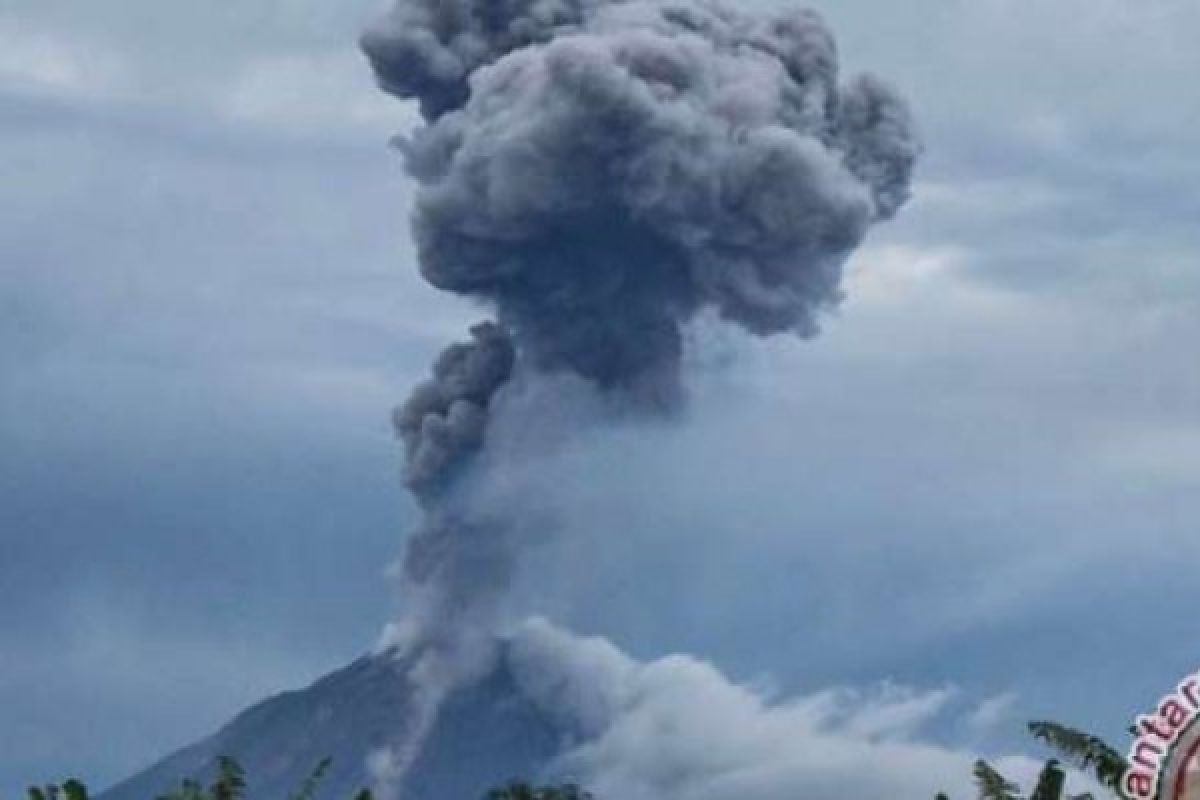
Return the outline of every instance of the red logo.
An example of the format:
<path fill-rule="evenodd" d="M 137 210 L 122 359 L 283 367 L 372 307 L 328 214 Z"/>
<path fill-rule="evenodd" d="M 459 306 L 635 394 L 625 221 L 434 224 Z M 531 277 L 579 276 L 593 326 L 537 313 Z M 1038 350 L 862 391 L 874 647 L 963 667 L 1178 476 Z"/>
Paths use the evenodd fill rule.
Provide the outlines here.
<path fill-rule="evenodd" d="M 1153 713 L 1138 717 L 1135 724 L 1136 736 L 1129 753 L 1129 766 L 1122 778 L 1121 789 L 1130 800 L 1200 800 L 1200 766 L 1197 761 L 1200 751 L 1200 694 L 1200 672 L 1183 680 L 1172 693 L 1162 698 Z"/>

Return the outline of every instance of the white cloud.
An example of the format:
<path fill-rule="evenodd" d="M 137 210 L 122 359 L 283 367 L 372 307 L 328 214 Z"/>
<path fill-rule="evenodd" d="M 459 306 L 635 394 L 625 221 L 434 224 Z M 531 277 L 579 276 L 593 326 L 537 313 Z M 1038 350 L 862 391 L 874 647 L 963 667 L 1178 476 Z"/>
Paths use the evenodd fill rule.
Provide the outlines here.
<path fill-rule="evenodd" d="M 958 692 L 952 687 L 919 691 L 889 682 L 882 685 L 874 694 L 848 693 L 838 707 L 854 709 L 839 727 L 842 732 L 851 736 L 874 741 L 889 739 L 903 739 L 911 737 L 932 720 L 945 711 Z"/>
<path fill-rule="evenodd" d="M 176 41 L 181 52 L 177 64 L 158 57 L 158 48 L 172 45 L 172 41 L 150 37 L 147 42 L 102 36 L 97 31 L 50 24 L 30 13 L 0 16 L 0 91 L 105 103 L 125 111 L 151 112 L 192 126 L 207 118 L 254 128 L 287 138 L 328 139 L 347 133 L 367 137 L 381 148 L 391 134 L 411 128 L 419 119 L 414 105 L 387 96 L 375 86 L 371 71 L 349 35 L 334 46 L 293 45 L 257 40 L 223 54 L 197 58 L 191 41 Z"/>
<path fill-rule="evenodd" d="M 251 59 L 246 63 L 217 100 L 218 111 L 231 120 L 275 128 L 285 132 L 326 133 L 348 130 L 374 129 L 388 134 L 414 125 L 417 119 L 415 107 L 385 95 L 374 85 L 370 71 L 362 57 L 348 46 L 336 51 L 300 54 L 281 54 Z"/>
<path fill-rule="evenodd" d="M 62 33 L 36 28 L 17 18 L 0 17 L 0 88 L 23 93 L 46 94 L 76 98 L 100 99 L 114 95 L 127 88 L 129 77 L 126 63 L 117 53 L 94 42 L 86 41 Z"/>
<path fill-rule="evenodd" d="M 581 781 L 600 796 L 640 800 L 730 800 L 747 797 L 857 800 L 882 797 L 927 800 L 940 790 L 959 798 L 973 795 L 970 772 L 977 753 L 933 743 L 921 734 L 939 724 L 952 724 L 946 713 L 952 689 L 924 691 L 893 686 L 872 692 L 838 690 L 772 703 L 750 689 L 732 683 L 710 665 L 689 656 L 671 656 L 644 664 L 633 660 L 604 640 L 575 637 L 538 620 L 521 625 L 512 641 L 510 662 L 520 689 L 537 705 L 583 733 L 580 741 L 550 770 L 557 775 Z M 993 759 L 1015 778 L 1027 780 L 1037 773 L 1037 760 L 1010 753 Z M 1071 776 L 1075 788 L 1088 782 Z"/>
<path fill-rule="evenodd" d="M 1008 721 L 1011 717 L 1019 695 L 1012 691 L 1006 691 L 983 699 L 965 718 L 965 722 L 969 730 L 976 735 L 983 735 L 993 732 L 1000 724 Z"/>
<path fill-rule="evenodd" d="M 932 287 L 945 288 L 960 281 L 955 274 L 967 257 L 966 252 L 958 248 L 936 246 L 926 248 L 897 244 L 865 248 L 855 255 L 847 267 L 846 290 L 850 302 L 858 304 L 895 305 L 910 302 L 913 296 Z"/>

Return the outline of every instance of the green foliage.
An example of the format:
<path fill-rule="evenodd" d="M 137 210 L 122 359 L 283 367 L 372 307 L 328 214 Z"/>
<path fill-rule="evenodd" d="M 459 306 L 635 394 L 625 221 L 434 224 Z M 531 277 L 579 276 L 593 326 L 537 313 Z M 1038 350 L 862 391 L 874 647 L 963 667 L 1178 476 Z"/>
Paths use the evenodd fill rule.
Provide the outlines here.
<path fill-rule="evenodd" d="M 244 794 L 245 786 L 245 777 L 244 770 L 237 761 L 227 756 L 221 756 L 218 760 L 218 774 L 209 791 L 212 800 L 241 800 Z"/>
<path fill-rule="evenodd" d="M 1040 775 L 1034 791 L 1030 800 L 1061 800 L 1065 781 L 1065 773 L 1059 765 L 1057 760 L 1052 759 L 1047 761 Z"/>
<path fill-rule="evenodd" d="M 78 780 L 70 779 L 61 786 L 54 784 L 47 784 L 42 787 L 33 786 L 28 788 L 27 795 L 29 800 L 58 800 L 64 793 L 67 800 L 87 800 L 86 788 Z"/>
<path fill-rule="evenodd" d="M 245 800 L 247 785 L 245 771 L 235 759 L 223 756 L 216 761 L 217 773 L 211 785 L 207 787 L 194 779 L 185 779 L 175 788 L 160 796 L 157 800 Z M 485 800 L 594 800 L 591 794 L 574 784 L 538 787 L 525 782 L 513 781 L 504 786 L 492 789 L 485 795 Z M 82 782 L 72 778 L 60 786 L 52 784 L 40 787 L 36 786 L 28 788 L 28 800 L 89 800 L 88 790 Z M 296 791 L 288 794 L 288 800 L 316 800 L 317 790 L 332 764 L 332 759 L 324 758 L 309 774 Z M 373 793 L 364 787 L 352 800 L 375 800 Z M 939 800 L 946 800 L 945 796 L 939 796 Z"/>
<path fill-rule="evenodd" d="M 62 790 L 65 800 L 89 800 L 89 796 L 87 788 L 81 781 L 72 778 L 66 781 L 62 786 Z"/>
<path fill-rule="evenodd" d="M 1030 733 L 1037 739 L 1044 741 L 1070 763 L 1083 771 L 1091 773 L 1101 784 L 1114 790 L 1118 790 L 1120 780 L 1128 765 L 1124 757 L 1100 738 L 1054 722 L 1044 721 L 1029 722 Z"/>
<path fill-rule="evenodd" d="M 179 787 L 160 796 L 157 800 L 211 800 L 211 796 L 199 782 L 190 779 L 186 779 L 181 782 Z"/>
<path fill-rule="evenodd" d="M 325 757 L 313 770 L 305 780 L 298 791 L 290 796 L 290 800 L 314 800 L 317 789 L 325 774 L 332 764 L 332 759 Z M 366 789 L 358 794 L 360 798 L 364 793 L 369 794 Z"/>
<path fill-rule="evenodd" d="M 196 780 L 184 779 L 178 787 L 160 796 L 157 800 L 244 800 L 246 793 L 246 778 L 244 770 L 235 759 L 223 756 L 216 761 L 217 773 L 211 785 L 206 787 Z M 53 784 L 30 787 L 27 791 L 28 800 L 89 800 L 88 790 L 83 783 L 71 778 L 60 786 Z M 325 758 L 316 766 L 296 791 L 288 795 L 290 800 L 316 800 L 317 789 L 332 763 L 331 759 Z M 585 795 L 576 793 L 568 795 L 536 795 L 533 800 L 591 800 Z M 364 788 L 354 796 L 354 800 L 374 800 L 373 792 Z"/>
<path fill-rule="evenodd" d="M 1019 787 L 1007 779 L 985 761 L 981 759 L 975 763 L 973 773 L 980 800 L 1019 800 Z"/>
<path fill-rule="evenodd" d="M 576 785 L 572 784 L 557 786 L 536 787 L 524 782 L 514 781 L 502 787 L 492 789 L 485 795 L 485 800 L 593 800 L 592 795 Z"/>
<path fill-rule="evenodd" d="M 1120 798 L 1120 780 L 1127 767 L 1127 762 L 1117 751 L 1099 738 L 1054 722 L 1037 721 L 1029 723 L 1029 731 L 1035 738 L 1048 744 L 1074 766 L 1095 776 L 1101 784 L 1113 790 L 1114 794 Z M 1018 786 L 1007 779 L 985 761 L 978 760 L 974 769 L 974 776 L 981 800 L 1022 800 Z M 1057 760 L 1051 759 L 1044 765 L 1030 800 L 1064 800 L 1065 773 Z M 1094 800 L 1090 794 L 1065 797 L 1067 800 Z M 949 800 L 945 794 L 939 793 L 935 800 Z"/>

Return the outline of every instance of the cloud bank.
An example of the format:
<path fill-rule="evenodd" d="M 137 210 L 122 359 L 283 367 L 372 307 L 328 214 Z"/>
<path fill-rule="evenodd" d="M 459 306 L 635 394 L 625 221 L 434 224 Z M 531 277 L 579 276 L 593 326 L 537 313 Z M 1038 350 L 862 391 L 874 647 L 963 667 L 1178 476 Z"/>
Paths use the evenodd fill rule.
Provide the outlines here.
<path fill-rule="evenodd" d="M 871 692 L 832 690 L 786 700 L 773 700 L 749 688 L 734 684 L 712 666 L 691 656 L 675 655 L 644 663 L 629 657 L 603 639 L 576 637 L 536 619 L 514 631 L 507 657 L 520 689 L 564 729 L 576 732 L 577 740 L 547 772 L 551 777 L 579 780 L 601 797 L 619 797 L 631 800 L 733 800 L 744 798 L 827 800 L 890 797 L 902 800 L 928 800 L 941 790 L 959 798 L 972 796 L 971 769 L 977 755 L 965 750 L 931 743 L 930 732 L 957 724 L 956 693 L 949 688 L 921 691 L 886 685 Z M 1000 755 L 993 757 L 1002 770 L 1023 782 L 1034 776 L 1041 765 L 1030 758 Z M 1072 786 L 1094 788 L 1076 774 Z"/>

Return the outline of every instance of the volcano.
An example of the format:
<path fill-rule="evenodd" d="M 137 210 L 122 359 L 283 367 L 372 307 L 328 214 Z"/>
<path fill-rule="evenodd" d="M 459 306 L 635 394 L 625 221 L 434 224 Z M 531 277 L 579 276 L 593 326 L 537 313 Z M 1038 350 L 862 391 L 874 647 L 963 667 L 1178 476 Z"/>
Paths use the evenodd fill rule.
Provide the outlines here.
<path fill-rule="evenodd" d="M 578 783 L 602 798 L 633 800 L 738 800 L 745 797 L 818 800 L 888 797 L 898 800 L 927 800 L 940 790 L 968 797 L 975 753 L 935 744 L 924 735 L 934 723 L 944 730 L 962 722 L 945 715 L 955 693 L 947 689 L 917 690 L 886 684 L 873 691 L 826 690 L 807 695 L 774 698 L 732 681 L 711 664 L 693 656 L 676 654 L 645 661 L 628 656 L 605 638 L 575 634 L 534 618 L 495 638 L 470 678 L 457 683 L 441 700 L 435 717 L 421 716 L 419 662 L 405 651 L 385 651 L 359 660 L 304 689 L 275 696 L 243 712 L 215 734 L 172 755 L 100 795 L 98 800 L 150 800 L 187 778 L 211 781 L 219 755 L 233 756 L 247 768 L 247 797 L 268 800 L 291 797 L 321 758 L 332 758 L 332 766 L 316 795 L 323 800 L 350 800 L 361 787 L 375 788 L 382 800 L 479 800 L 488 789 L 516 778 L 542 784 Z M 411 746 L 380 775 L 372 771 L 380 752 Z M 998 761 L 1022 774 L 1037 775 L 1035 761 Z"/>
<path fill-rule="evenodd" d="M 145 800 L 159 796 L 185 779 L 211 781 L 219 755 L 234 756 L 246 770 L 250 797 L 283 798 L 290 796 L 324 757 L 333 760 L 319 788 L 318 797 L 345 800 L 374 782 L 368 766 L 372 755 L 396 740 L 413 722 L 412 662 L 393 650 L 367 656 L 321 678 L 307 688 L 278 694 L 244 711 L 214 734 L 182 749 L 102 793 L 99 800 Z M 487 789 L 517 777 L 536 778 L 573 735 L 532 703 L 521 690 L 512 669 L 508 643 L 500 643 L 492 670 L 447 698 L 415 761 L 396 788 L 406 800 L 481 798 Z"/>

